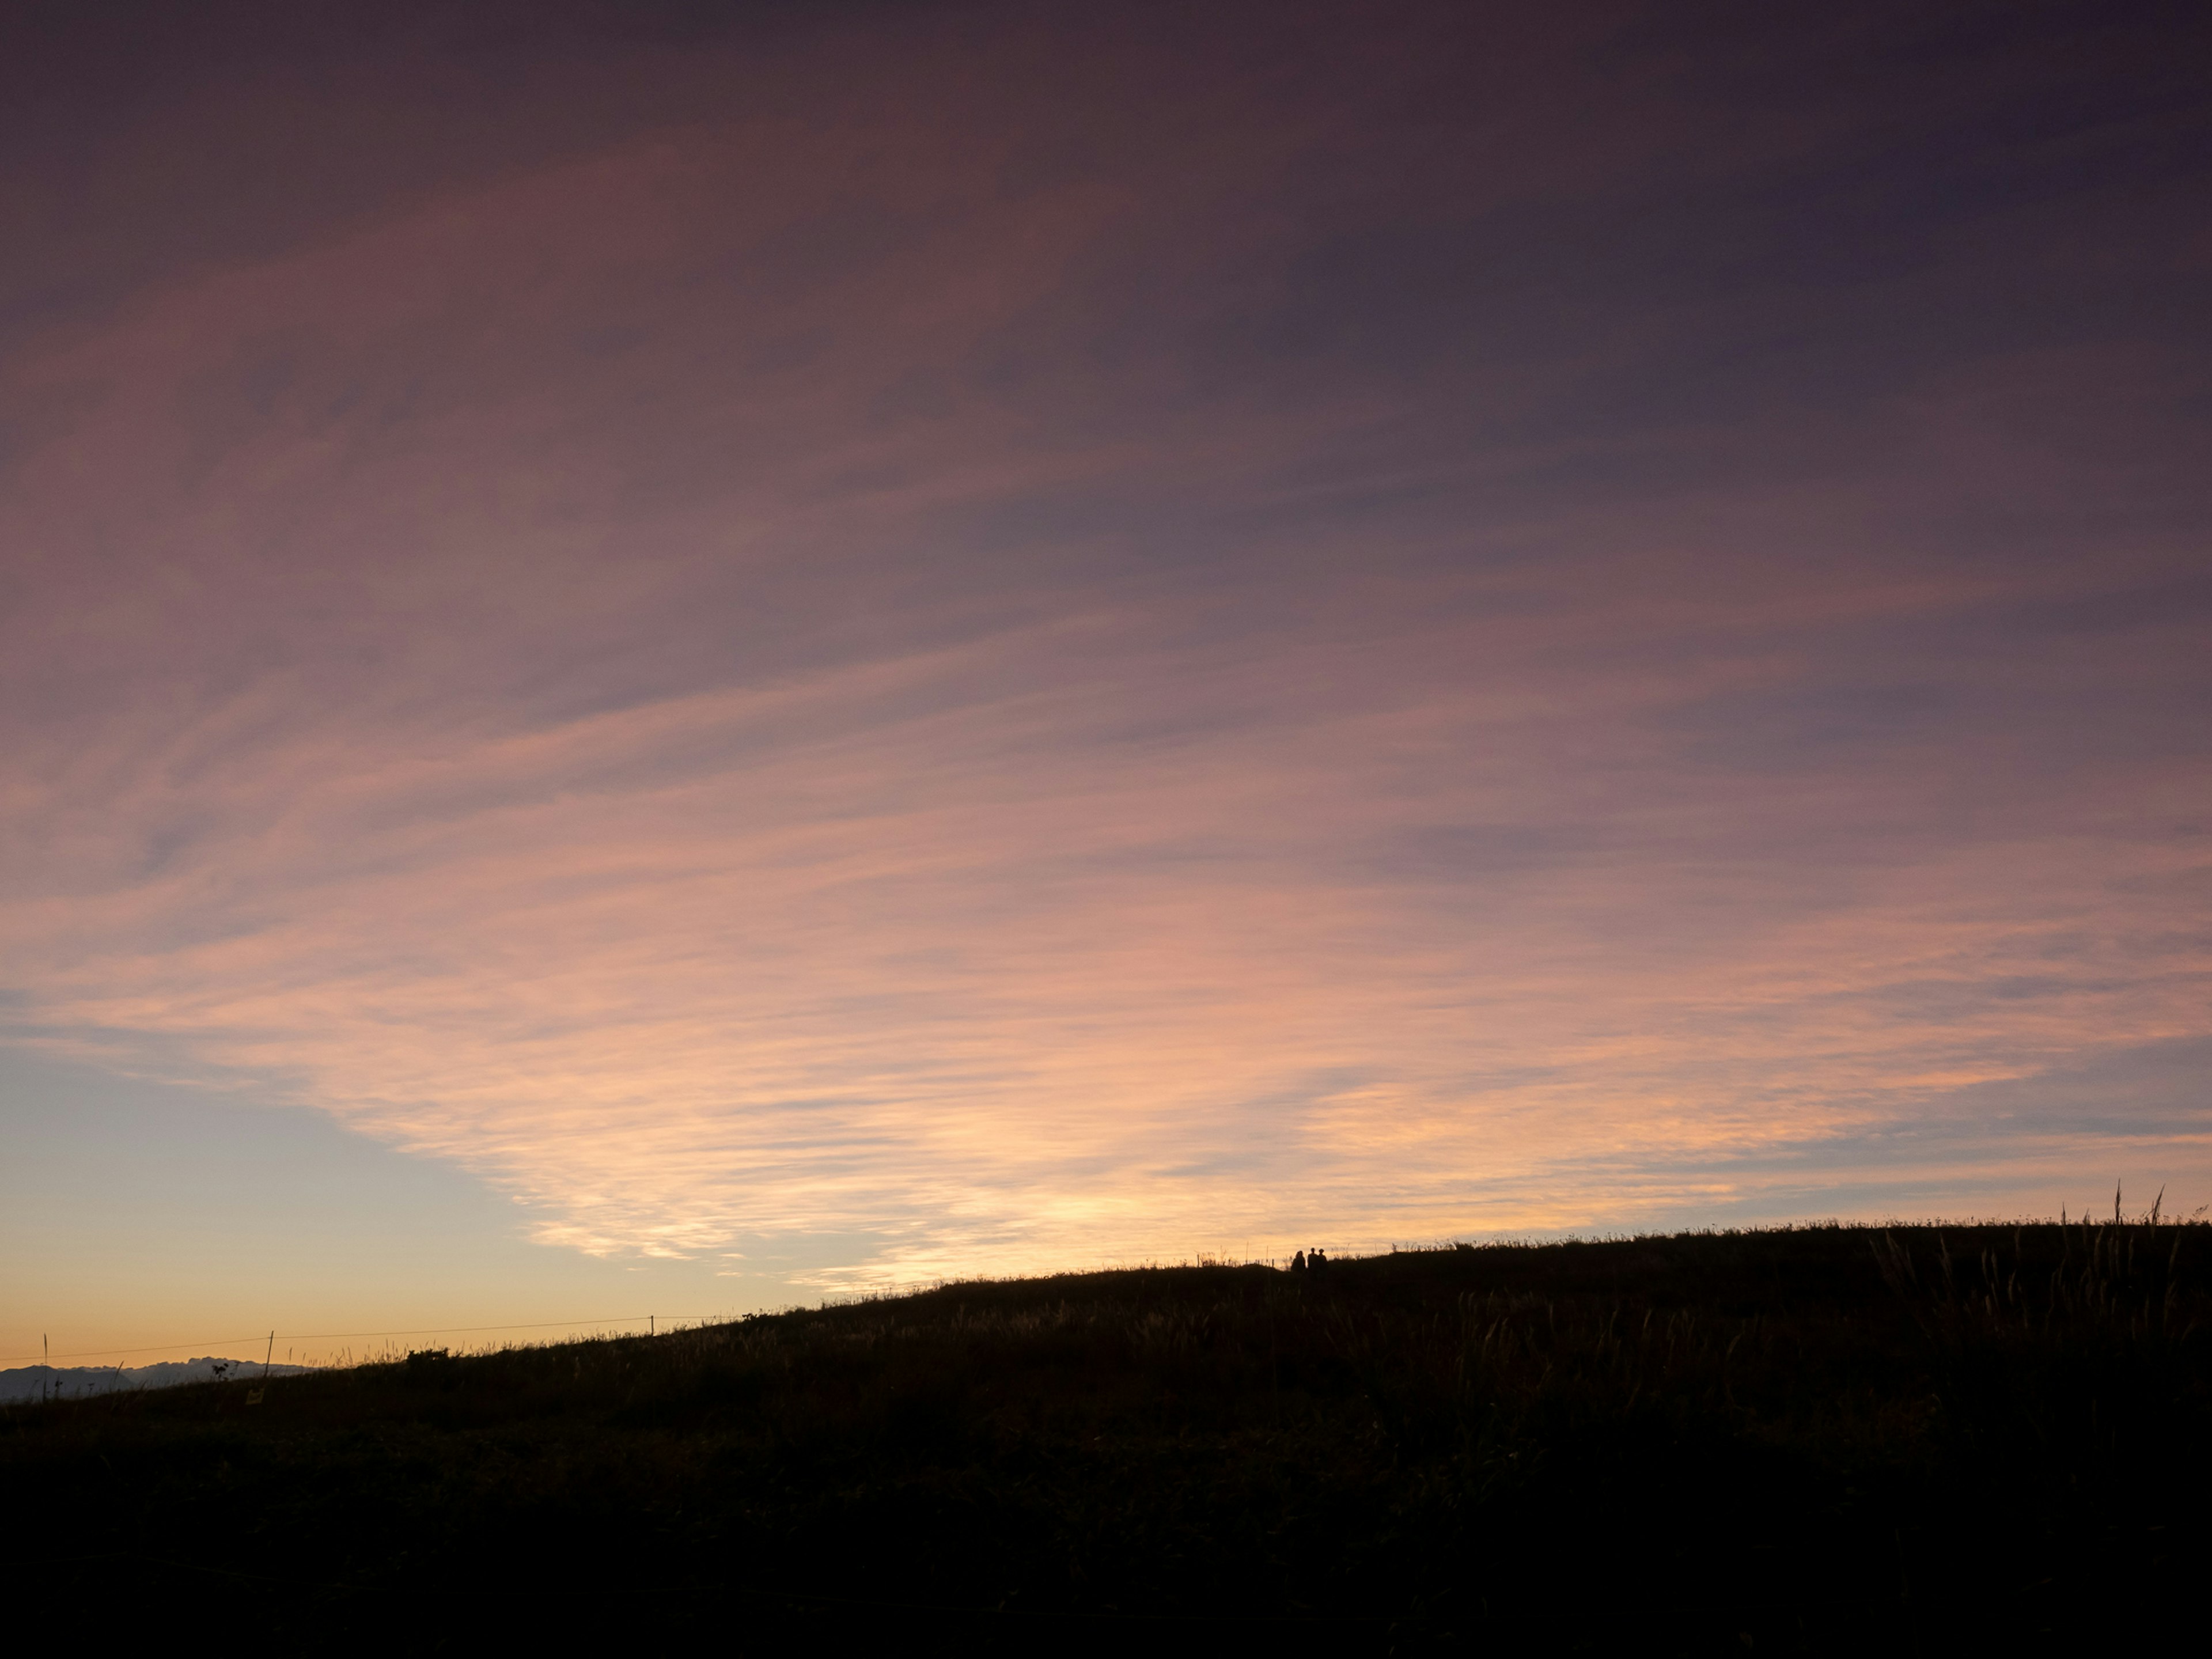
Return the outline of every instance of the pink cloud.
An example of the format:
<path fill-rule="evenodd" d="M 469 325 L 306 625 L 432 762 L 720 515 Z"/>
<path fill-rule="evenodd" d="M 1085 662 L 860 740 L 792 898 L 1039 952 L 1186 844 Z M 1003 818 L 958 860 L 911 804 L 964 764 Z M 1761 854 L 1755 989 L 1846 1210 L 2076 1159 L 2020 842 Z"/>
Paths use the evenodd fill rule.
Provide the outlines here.
<path fill-rule="evenodd" d="M 32 412 L 0 513 L 10 585 L 0 739 L 0 969 L 30 1039 L 145 1065 L 155 1051 L 282 1082 L 301 1104 L 484 1174 L 528 1205 L 540 1237 L 594 1250 L 700 1253 L 776 1231 L 876 1236 L 855 1276 L 1017 1267 L 1322 1235 L 1352 1241 L 1632 1221 L 1826 1182 L 1953 1179 L 1966 1153 L 1882 1161 L 1973 1090 L 2207 1033 L 2203 743 L 2162 712 L 2197 678 L 2198 612 L 2075 628 L 2063 618 L 2186 585 L 2188 501 L 2160 423 L 2196 382 L 2124 340 L 1997 350 L 1900 373 L 1890 392 L 1765 419 L 1778 388 L 1694 420 L 1597 398 L 1586 425 L 1559 425 L 1556 400 L 1713 323 L 1706 310 L 1631 282 L 1540 355 L 1505 328 L 1448 362 L 1443 326 L 1544 317 L 1553 289 L 1434 302 L 1435 334 L 1310 340 L 1344 252 L 1402 220 L 1408 191 L 1349 165 L 1387 103 L 1168 84 L 1150 124 L 1097 115 L 1116 73 L 1028 91 L 1004 58 L 938 78 L 878 58 L 801 95 L 715 108 L 396 198 L 264 255 L 199 264 L 9 361 L 0 401 Z M 1498 125 L 1449 145 L 1391 130 L 1425 212 L 1476 224 L 1467 272 L 1508 258 L 1512 215 L 1589 204 L 1668 167 L 1718 189 L 1737 164 L 1664 74 L 1591 129 L 1501 87 Z M 2106 1127 L 2089 1107 L 2075 1131 L 2041 1120 L 1972 1155 L 2025 1196 Z M 1835 108 L 1792 113 L 1774 155 L 1820 155 L 1850 125 Z M 2069 505 L 2164 490 L 2159 513 L 2068 524 Z M 2198 1140 L 2171 1130 L 2142 1145 L 2201 1174 Z M 1972 544 L 2014 507 L 2033 520 L 1996 553 Z"/>

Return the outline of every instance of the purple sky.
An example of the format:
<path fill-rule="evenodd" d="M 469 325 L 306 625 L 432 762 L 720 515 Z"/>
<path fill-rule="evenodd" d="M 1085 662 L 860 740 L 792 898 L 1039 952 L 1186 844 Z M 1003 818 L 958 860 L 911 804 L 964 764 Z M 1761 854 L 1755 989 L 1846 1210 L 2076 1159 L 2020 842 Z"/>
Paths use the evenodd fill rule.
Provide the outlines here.
<path fill-rule="evenodd" d="M 554 1259 L 692 1263 L 739 1303 L 945 1273 L 1498 1233 L 1822 1216 L 2053 1211 L 2138 1188 L 2212 1201 L 2212 556 L 2211 31 L 2192 7 L 1220 5 L 469 9 L 459 24 L 394 7 L 20 9 L 0 40 L 0 1024 L 7 1132 L 101 1196 L 69 1125 L 111 1084 L 131 1139 L 198 1094 L 257 1103 L 209 1133 L 239 1158 L 299 1113 L 461 1174 Z M 110 1334 L 221 1302 L 182 1287 L 156 1307 L 70 1279 Z M 428 1305 L 426 1270 L 393 1260 L 378 1308 Z M 62 1283 L 19 1250 L 8 1300 L 28 1309 Z"/>

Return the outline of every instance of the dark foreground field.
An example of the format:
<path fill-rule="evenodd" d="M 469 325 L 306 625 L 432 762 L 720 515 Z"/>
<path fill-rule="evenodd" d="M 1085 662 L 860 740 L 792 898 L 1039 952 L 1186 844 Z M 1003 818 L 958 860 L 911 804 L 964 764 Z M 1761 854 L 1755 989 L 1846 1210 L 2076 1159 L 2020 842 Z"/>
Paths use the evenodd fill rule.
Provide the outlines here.
<path fill-rule="evenodd" d="M 134 1629 L 421 1646 L 550 1632 L 659 1649 L 882 1641 L 926 1648 L 1196 1645 L 1359 1651 L 1642 1645 L 1703 1651 L 2026 1644 L 2067 1633 L 2113 1644 L 2196 1625 L 2212 1448 L 2212 1229 L 2109 1224 L 1872 1231 L 1836 1228 L 1407 1254 L 1340 1262 L 1302 1278 L 1260 1267 L 1194 1267 L 988 1284 L 649 1338 L 408 1361 L 272 1382 L 258 1407 L 230 1383 L 0 1411 L 10 1607 L 58 1613 L 87 1639 Z"/>

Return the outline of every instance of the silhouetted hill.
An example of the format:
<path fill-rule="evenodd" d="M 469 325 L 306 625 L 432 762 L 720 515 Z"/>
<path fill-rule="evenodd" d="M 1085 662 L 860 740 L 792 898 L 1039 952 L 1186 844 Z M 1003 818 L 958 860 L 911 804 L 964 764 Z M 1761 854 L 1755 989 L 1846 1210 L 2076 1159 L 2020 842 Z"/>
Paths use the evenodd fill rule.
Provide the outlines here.
<path fill-rule="evenodd" d="M 895 1642 L 908 1649 L 1212 1644 L 1382 1653 L 1498 1643 L 1582 1650 L 1830 1650 L 2118 1638 L 2185 1595 L 2208 1535 L 2201 1504 L 2212 1455 L 2212 1335 L 2203 1226 L 2101 1225 L 1788 1231 L 1393 1254 L 1297 1276 L 1260 1267 L 1195 1267 L 982 1283 L 668 1334 L 375 1364 L 276 1381 L 256 1407 L 231 1383 L 0 1410 L 0 1473 L 10 1515 L 30 1519 L 4 1569 L 59 1605 L 100 1607 L 106 1627 L 250 1613 L 256 1631 L 434 1644 L 538 1632 L 663 1644 Z"/>

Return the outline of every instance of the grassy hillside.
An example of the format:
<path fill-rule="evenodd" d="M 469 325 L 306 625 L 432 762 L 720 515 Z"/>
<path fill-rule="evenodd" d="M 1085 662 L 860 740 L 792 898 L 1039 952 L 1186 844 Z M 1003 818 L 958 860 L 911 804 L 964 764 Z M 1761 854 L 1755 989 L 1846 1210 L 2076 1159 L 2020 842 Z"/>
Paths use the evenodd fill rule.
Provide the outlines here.
<path fill-rule="evenodd" d="M 1493 1638 L 1589 1649 L 1634 1638 L 1732 1653 L 2025 1638 L 2065 1629 L 2120 1637 L 2187 1593 L 2203 1547 L 2212 1425 L 2212 1232 L 2198 1225 L 1865 1230 L 1832 1228 L 1400 1254 L 1293 1274 L 1214 1266 L 982 1284 L 664 1335 L 383 1364 L 272 1382 L 258 1406 L 234 1383 L 0 1410 L 0 1486 L 18 1529 L 6 1556 L 17 1592 L 125 1619 L 221 1618 L 224 1629 L 460 1642 L 528 1626 L 764 1646 L 861 1634 L 931 1647 L 1218 1641 L 1407 1652 Z"/>

